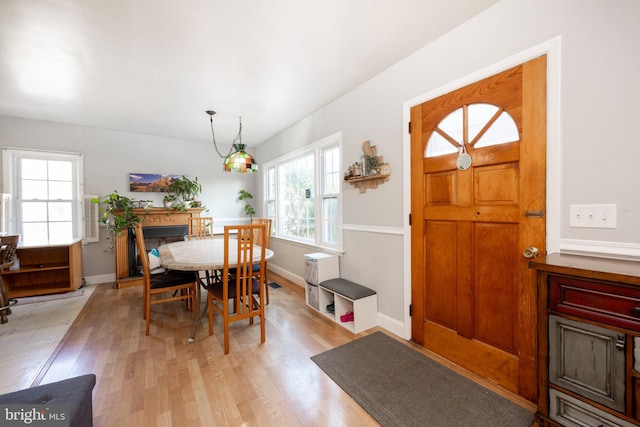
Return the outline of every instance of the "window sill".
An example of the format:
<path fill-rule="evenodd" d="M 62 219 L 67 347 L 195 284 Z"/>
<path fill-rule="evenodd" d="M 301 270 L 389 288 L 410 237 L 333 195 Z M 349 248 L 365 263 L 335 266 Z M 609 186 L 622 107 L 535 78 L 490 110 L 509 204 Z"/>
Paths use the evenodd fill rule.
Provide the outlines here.
<path fill-rule="evenodd" d="M 283 237 L 279 236 L 271 236 L 271 241 L 279 241 L 288 244 L 294 245 L 310 251 L 315 252 L 319 251 L 337 255 L 341 256 L 346 252 L 341 248 L 325 246 L 316 244 L 304 242 L 297 240 Z"/>

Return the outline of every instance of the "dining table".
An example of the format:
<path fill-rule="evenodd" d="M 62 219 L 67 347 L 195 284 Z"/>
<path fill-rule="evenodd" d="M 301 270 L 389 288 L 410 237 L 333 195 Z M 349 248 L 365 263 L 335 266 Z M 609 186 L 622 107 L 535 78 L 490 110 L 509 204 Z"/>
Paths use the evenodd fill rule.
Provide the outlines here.
<path fill-rule="evenodd" d="M 225 241 L 222 237 L 206 239 L 189 240 L 167 243 L 158 247 L 162 267 L 169 270 L 191 271 L 205 273 L 205 277 L 209 277 L 214 271 L 224 269 Z M 236 267 L 238 263 L 237 256 L 237 246 L 238 242 L 236 238 L 229 238 L 229 251 L 228 258 L 229 268 Z M 201 321 L 201 316 L 199 316 L 201 289 L 200 284 L 197 290 L 195 308 L 195 320 L 189 342 L 193 342 L 197 328 Z M 253 262 L 260 262 L 261 248 L 256 245 L 253 252 Z M 274 252 L 270 249 L 265 249 L 265 262 L 274 256 Z M 207 285 L 201 273 L 198 275 L 201 285 Z M 207 311 L 203 309 L 202 315 Z"/>

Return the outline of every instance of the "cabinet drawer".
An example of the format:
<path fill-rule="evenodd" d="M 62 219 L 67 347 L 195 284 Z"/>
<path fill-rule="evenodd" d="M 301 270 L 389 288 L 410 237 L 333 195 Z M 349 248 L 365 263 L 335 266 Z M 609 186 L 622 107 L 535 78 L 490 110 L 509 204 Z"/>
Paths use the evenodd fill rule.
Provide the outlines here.
<path fill-rule="evenodd" d="M 572 397 L 554 389 L 550 389 L 549 397 L 550 399 L 550 409 L 549 414 L 551 419 L 559 423 L 564 426 L 577 427 L 598 427 L 602 426 L 613 427 L 634 427 L 635 425 L 612 415 L 592 406 L 585 402 Z"/>
<path fill-rule="evenodd" d="M 557 312 L 569 314 L 623 328 L 640 331 L 640 288 L 634 288 L 593 282 L 558 276 L 549 276 L 549 309 Z"/>

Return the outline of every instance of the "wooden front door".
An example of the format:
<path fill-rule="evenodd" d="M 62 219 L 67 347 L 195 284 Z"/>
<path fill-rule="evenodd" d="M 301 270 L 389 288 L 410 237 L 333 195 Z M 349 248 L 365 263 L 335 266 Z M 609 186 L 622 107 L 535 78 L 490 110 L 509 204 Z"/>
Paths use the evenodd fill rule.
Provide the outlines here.
<path fill-rule="evenodd" d="M 536 318 L 534 274 L 529 270 L 522 250 L 532 246 L 545 253 L 546 55 L 411 108 L 412 274 L 412 339 L 426 348 L 532 401 L 536 399 Z"/>

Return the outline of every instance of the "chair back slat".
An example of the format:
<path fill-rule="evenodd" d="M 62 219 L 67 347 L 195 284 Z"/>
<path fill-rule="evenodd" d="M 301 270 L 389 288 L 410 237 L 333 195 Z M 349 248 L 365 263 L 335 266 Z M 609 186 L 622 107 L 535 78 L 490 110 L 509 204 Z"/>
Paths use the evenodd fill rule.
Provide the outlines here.
<path fill-rule="evenodd" d="M 268 218 L 261 218 L 253 218 L 252 221 L 253 224 L 261 224 L 265 225 L 264 244 L 261 242 L 257 244 L 266 248 L 270 248 L 270 240 L 272 228 L 272 219 Z M 269 281 L 267 275 L 268 275 L 268 271 L 265 265 L 264 275 L 256 275 L 256 277 L 264 282 L 266 304 L 269 304 Z"/>
<path fill-rule="evenodd" d="M 135 237 L 139 258 L 140 264 L 142 268 L 142 272 L 144 277 L 144 286 L 148 289 L 150 285 L 150 269 L 148 257 L 144 240 L 144 236 L 142 224 L 138 223 L 135 227 Z"/>
<path fill-rule="evenodd" d="M 237 257 L 238 263 L 236 268 L 235 283 L 231 283 L 230 286 L 235 286 L 235 295 L 240 296 L 241 299 L 248 300 L 252 295 L 256 294 L 253 277 L 256 273 L 254 267 L 254 251 L 258 250 L 262 252 L 259 255 L 260 259 L 259 263 L 262 272 L 264 268 L 265 246 L 260 244 L 264 241 L 265 228 L 264 225 L 249 225 L 234 228 L 237 233 Z M 251 304 L 240 304 L 238 315 L 246 315 L 257 312 L 259 308 Z M 226 247 L 228 250 L 228 237 L 226 237 Z M 226 229 L 225 236 L 229 236 Z M 259 292 L 259 296 L 262 297 L 262 292 Z"/>
<path fill-rule="evenodd" d="M 270 248 L 270 241 L 272 225 L 272 219 L 268 218 L 252 218 L 252 224 L 265 225 L 265 230 L 264 237 L 261 239 L 266 243 L 263 245 L 261 240 L 257 245 L 264 246 L 267 248 Z"/>
<path fill-rule="evenodd" d="M 188 240 L 195 240 L 202 239 L 213 238 L 213 217 L 207 216 L 209 217 L 191 217 L 188 224 Z"/>

